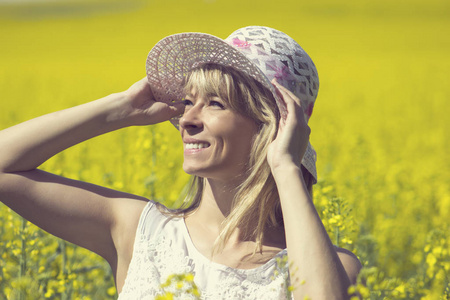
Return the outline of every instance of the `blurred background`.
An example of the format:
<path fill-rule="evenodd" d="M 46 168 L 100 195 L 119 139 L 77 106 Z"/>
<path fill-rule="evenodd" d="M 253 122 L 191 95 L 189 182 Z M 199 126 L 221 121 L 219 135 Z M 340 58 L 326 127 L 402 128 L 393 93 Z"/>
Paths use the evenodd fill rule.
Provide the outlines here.
<path fill-rule="evenodd" d="M 450 299 L 450 235 L 449 140 L 450 2 L 444 0 L 374 1 L 212 0 L 91 0 L 0 0 L 0 130 L 40 115 L 90 101 L 127 88 L 145 75 L 145 59 L 155 43 L 167 35 L 186 31 L 205 32 L 225 39 L 235 29 L 250 25 L 266 25 L 286 32 L 306 50 L 317 66 L 321 86 L 310 124 L 312 131 L 311 141 L 317 152 L 319 181 L 314 192 L 315 203 L 333 242 L 356 253 L 364 265 L 360 280 L 366 284 L 355 287 L 365 299 Z M 169 123 L 155 126 L 123 129 L 78 145 L 54 157 L 43 165 L 44 169 L 62 175 L 138 194 L 172 205 L 179 203 L 181 191 L 189 178 L 181 171 L 182 147 L 178 133 Z M 1 204 L 0 209 L 0 299 L 113 299 L 117 297 L 109 268 L 102 259 L 84 250 L 50 236 L 23 220 Z"/>

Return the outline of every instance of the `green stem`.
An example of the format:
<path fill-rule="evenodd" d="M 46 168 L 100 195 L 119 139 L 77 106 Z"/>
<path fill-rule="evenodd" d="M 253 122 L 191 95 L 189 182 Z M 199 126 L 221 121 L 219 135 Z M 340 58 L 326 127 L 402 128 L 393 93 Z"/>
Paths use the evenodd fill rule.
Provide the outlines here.
<path fill-rule="evenodd" d="M 339 246 L 340 240 L 340 231 L 338 226 L 336 226 L 335 229 L 335 243 L 336 243 L 335 245 L 339 247 L 340 245 Z"/>
<path fill-rule="evenodd" d="M 20 236 L 21 242 L 21 250 L 20 263 L 19 278 L 20 278 L 24 277 L 27 269 L 27 265 L 26 244 L 27 240 L 25 234 L 25 233 L 27 225 L 27 221 L 23 218 L 22 217 L 21 224 Z M 25 294 L 24 294 L 22 289 L 20 289 L 19 294 L 19 299 L 21 300 L 25 299 Z"/>
<path fill-rule="evenodd" d="M 61 268 L 62 276 L 65 282 L 65 287 L 64 291 L 61 296 L 61 299 L 63 300 L 67 300 L 69 299 L 67 282 L 66 281 L 68 272 L 67 269 L 67 259 L 66 242 L 62 240 L 59 241 L 60 244 L 62 256 Z"/>

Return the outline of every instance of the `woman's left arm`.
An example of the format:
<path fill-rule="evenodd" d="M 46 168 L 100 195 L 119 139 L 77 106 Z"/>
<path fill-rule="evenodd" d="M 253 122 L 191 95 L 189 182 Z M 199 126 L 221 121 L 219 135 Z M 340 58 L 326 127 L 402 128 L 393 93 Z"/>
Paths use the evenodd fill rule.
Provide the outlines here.
<path fill-rule="evenodd" d="M 301 170 L 301 159 L 304 155 L 309 138 L 310 130 L 304 118 L 299 99 L 288 90 L 281 86 L 274 79 L 273 83 L 279 91 L 286 104 L 288 112 L 287 118 L 280 121 L 277 137 L 270 146 L 268 153 L 268 161 L 278 189 L 283 215 L 289 259 L 289 266 L 291 282 L 294 288 L 294 299 L 302 299 L 306 296 L 313 300 L 320 299 L 348 299 L 348 288 L 350 284 L 355 283 L 357 275 L 361 267 L 359 260 L 353 255 L 347 252 L 337 250 L 332 243 L 315 208 L 304 181 Z"/>

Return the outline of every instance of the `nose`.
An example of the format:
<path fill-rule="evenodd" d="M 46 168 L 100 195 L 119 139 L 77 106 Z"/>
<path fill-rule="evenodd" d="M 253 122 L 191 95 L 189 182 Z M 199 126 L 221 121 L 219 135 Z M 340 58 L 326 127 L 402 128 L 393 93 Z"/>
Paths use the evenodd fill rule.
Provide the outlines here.
<path fill-rule="evenodd" d="M 201 107 L 196 105 L 186 106 L 185 111 L 181 118 L 179 122 L 180 127 L 181 127 L 186 130 L 193 129 L 202 128 L 203 124 L 201 114 Z"/>

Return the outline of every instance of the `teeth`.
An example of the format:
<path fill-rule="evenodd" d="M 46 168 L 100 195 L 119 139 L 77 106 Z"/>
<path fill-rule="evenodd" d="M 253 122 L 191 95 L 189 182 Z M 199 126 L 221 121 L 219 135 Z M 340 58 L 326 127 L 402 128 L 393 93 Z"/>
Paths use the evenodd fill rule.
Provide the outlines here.
<path fill-rule="evenodd" d="M 209 144 L 205 143 L 186 143 L 185 146 L 186 149 L 198 149 L 205 148 L 209 146 Z"/>

